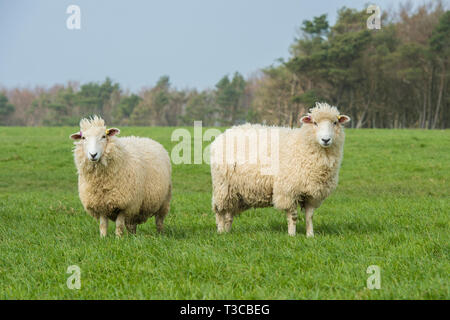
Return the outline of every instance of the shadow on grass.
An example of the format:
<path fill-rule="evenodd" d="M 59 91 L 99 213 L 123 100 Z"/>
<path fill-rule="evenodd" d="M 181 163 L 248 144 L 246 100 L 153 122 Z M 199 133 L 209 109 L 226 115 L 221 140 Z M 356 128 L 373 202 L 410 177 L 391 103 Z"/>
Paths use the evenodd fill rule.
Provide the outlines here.
<path fill-rule="evenodd" d="M 174 225 L 165 226 L 161 236 L 171 238 L 177 240 L 202 237 L 209 236 L 216 234 L 216 230 L 215 226 L 203 225 L 204 224 L 199 225 L 180 226 Z M 140 235 L 154 237 L 160 235 L 156 230 L 156 228 L 143 228 L 140 230 L 138 230 L 138 234 L 142 234 Z"/>
<path fill-rule="evenodd" d="M 314 230 L 316 234 L 327 235 L 374 234 L 378 234 L 384 232 L 386 228 L 381 223 L 373 222 L 344 222 L 340 223 L 326 223 L 314 224 Z M 182 225 L 170 225 L 165 226 L 162 236 L 178 240 L 184 239 L 208 237 L 218 235 L 215 224 L 200 223 L 202 224 Z M 278 221 L 274 220 L 264 224 L 259 223 L 255 224 L 234 222 L 231 233 L 236 234 L 249 234 L 263 232 L 270 232 L 282 234 L 287 234 L 287 223 L 281 223 Z M 138 234 L 148 237 L 154 237 L 159 235 L 153 226 L 150 228 L 138 228 Z M 297 224 L 297 234 L 305 234 L 306 232 L 304 221 L 300 220 Z"/>
<path fill-rule="evenodd" d="M 382 224 L 375 222 L 371 222 L 362 224 L 357 222 L 346 222 L 340 223 L 322 224 L 318 225 L 315 229 L 318 233 L 339 235 L 344 234 L 375 234 L 382 233 L 385 229 Z"/>
<path fill-rule="evenodd" d="M 316 234 L 331 235 L 359 234 L 375 234 L 382 233 L 385 229 L 381 224 L 374 222 L 367 223 L 361 224 L 357 222 L 344 222 L 342 223 L 328 223 L 314 224 L 314 231 Z M 282 232 L 287 233 L 287 223 L 283 224 L 277 223 L 270 223 L 270 229 L 274 231 Z M 304 222 L 300 220 L 297 224 L 297 234 L 305 234 L 306 230 Z"/>

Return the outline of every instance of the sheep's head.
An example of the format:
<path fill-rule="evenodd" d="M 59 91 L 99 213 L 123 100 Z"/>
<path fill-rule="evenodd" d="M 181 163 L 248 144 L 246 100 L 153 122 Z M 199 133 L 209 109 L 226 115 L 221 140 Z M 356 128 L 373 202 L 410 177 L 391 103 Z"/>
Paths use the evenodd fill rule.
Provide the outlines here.
<path fill-rule="evenodd" d="M 304 126 L 309 126 L 308 129 L 312 131 L 315 136 L 315 140 L 321 147 L 328 148 L 335 142 L 335 138 L 342 132 L 342 125 L 350 121 L 350 117 L 344 115 L 340 115 L 336 107 L 332 107 L 326 103 L 316 103 L 315 107 L 309 110 L 308 114 L 300 119 Z"/>
<path fill-rule="evenodd" d="M 104 120 L 96 116 L 92 117 L 94 118 L 88 119 L 82 119 L 80 122 L 80 131 L 71 135 L 70 138 L 77 141 L 79 145 L 83 148 L 84 153 L 88 160 L 94 162 L 98 162 L 101 158 L 111 137 L 115 135 L 120 133 L 120 129 L 114 128 L 106 129 L 105 125 Z"/>

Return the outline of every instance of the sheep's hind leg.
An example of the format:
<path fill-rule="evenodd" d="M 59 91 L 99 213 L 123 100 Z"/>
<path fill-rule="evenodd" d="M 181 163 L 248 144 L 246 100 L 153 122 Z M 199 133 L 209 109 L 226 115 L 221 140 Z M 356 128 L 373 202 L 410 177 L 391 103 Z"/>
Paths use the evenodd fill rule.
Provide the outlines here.
<path fill-rule="evenodd" d="M 162 233 L 163 231 L 163 226 L 164 220 L 166 216 L 170 210 L 170 196 L 169 196 L 165 203 L 162 206 L 156 214 L 155 217 L 155 222 L 158 233 Z"/>
<path fill-rule="evenodd" d="M 131 234 L 136 234 L 136 230 L 137 224 L 127 223 L 125 224 L 126 226 L 127 231 Z"/>
<path fill-rule="evenodd" d="M 116 219 L 116 228 L 115 233 L 117 237 L 121 237 L 123 234 L 125 227 L 125 217 L 124 213 L 119 213 Z"/>
<path fill-rule="evenodd" d="M 291 236 L 295 236 L 296 234 L 296 225 L 298 218 L 298 216 L 296 208 L 295 209 L 291 209 L 286 211 L 288 223 L 288 234 Z"/>
<path fill-rule="evenodd" d="M 158 233 L 162 233 L 163 229 L 163 224 L 165 217 L 166 214 L 157 214 L 155 217 L 155 222 Z"/>
<path fill-rule="evenodd" d="M 306 237 L 314 237 L 313 224 L 312 220 L 313 216 L 314 208 L 310 206 L 306 205 L 305 208 L 305 213 L 306 231 Z"/>
<path fill-rule="evenodd" d="M 106 237 L 107 233 L 108 226 L 108 222 L 109 222 L 108 218 L 104 216 L 100 216 L 100 222 L 99 227 L 100 231 L 100 235 L 102 238 Z"/>

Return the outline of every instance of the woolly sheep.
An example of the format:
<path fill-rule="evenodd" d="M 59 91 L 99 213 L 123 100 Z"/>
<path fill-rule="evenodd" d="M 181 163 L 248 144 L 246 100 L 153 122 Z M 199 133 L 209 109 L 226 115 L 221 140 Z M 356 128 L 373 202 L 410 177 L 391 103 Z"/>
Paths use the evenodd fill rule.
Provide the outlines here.
<path fill-rule="evenodd" d="M 80 132 L 70 135 L 71 139 L 75 140 L 74 158 L 78 173 L 78 185 L 80 199 L 86 211 L 100 222 L 100 237 L 106 237 L 109 218 L 116 222 L 115 236 L 121 237 L 125 226 L 130 233 L 136 233 L 136 225 L 145 222 L 150 216 L 155 216 L 157 231 L 162 232 L 164 218 L 169 210 L 171 195 L 171 165 L 169 155 L 162 145 L 152 139 L 131 136 L 121 138 L 115 137 L 121 132 L 116 128 L 106 129 L 104 120 L 95 116 L 90 119 L 81 119 L 80 124 Z"/>
<path fill-rule="evenodd" d="M 232 127 L 217 137 L 211 145 L 211 171 L 213 192 L 212 203 L 213 210 L 216 214 L 217 229 L 219 233 L 230 232 L 234 216 L 250 208 L 265 207 L 273 207 L 286 211 L 288 223 L 288 234 L 294 236 L 296 232 L 297 212 L 298 205 L 305 210 L 306 237 L 314 237 L 312 219 L 313 213 L 337 186 L 339 171 L 343 155 L 343 149 L 345 137 L 342 125 L 351 120 L 347 115 L 340 115 L 336 107 L 332 107 L 325 103 L 317 103 L 307 115 L 300 119 L 302 126 L 295 129 L 248 124 Z M 268 164 L 271 172 L 266 172 Z"/>

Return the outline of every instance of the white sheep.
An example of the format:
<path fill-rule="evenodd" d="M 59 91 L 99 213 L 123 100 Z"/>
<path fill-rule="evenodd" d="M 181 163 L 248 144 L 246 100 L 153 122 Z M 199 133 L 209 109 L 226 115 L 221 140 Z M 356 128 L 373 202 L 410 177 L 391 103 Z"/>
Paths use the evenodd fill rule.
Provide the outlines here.
<path fill-rule="evenodd" d="M 157 231 L 162 232 L 164 218 L 168 212 L 171 198 L 171 165 L 169 155 L 162 145 L 151 139 L 131 136 L 120 138 L 114 136 L 121 132 L 117 128 L 106 129 L 104 120 L 96 116 L 90 119 L 81 119 L 80 124 L 80 132 L 75 133 L 70 136 L 75 142 L 74 156 L 79 178 L 78 185 L 80 199 L 86 211 L 95 218 L 100 220 L 100 237 L 106 236 L 109 218 L 116 222 L 115 236 L 121 237 L 125 226 L 130 233 L 135 233 L 137 224 L 144 223 L 150 216 L 155 216 Z"/>
<path fill-rule="evenodd" d="M 332 107 L 325 103 L 317 103 L 307 115 L 301 118 L 302 127 L 294 129 L 247 124 L 233 127 L 220 135 L 211 145 L 211 171 L 213 192 L 212 203 L 213 210 L 216 214 L 217 229 L 219 233 L 230 231 L 234 216 L 247 209 L 261 207 L 273 207 L 286 211 L 288 223 L 288 234 L 294 236 L 296 232 L 297 210 L 298 205 L 305 209 L 306 231 L 307 237 L 314 237 L 312 219 L 313 213 L 337 186 L 339 171 L 343 155 L 343 148 L 345 137 L 342 124 L 351 120 L 347 115 L 340 115 L 336 107 Z"/>

